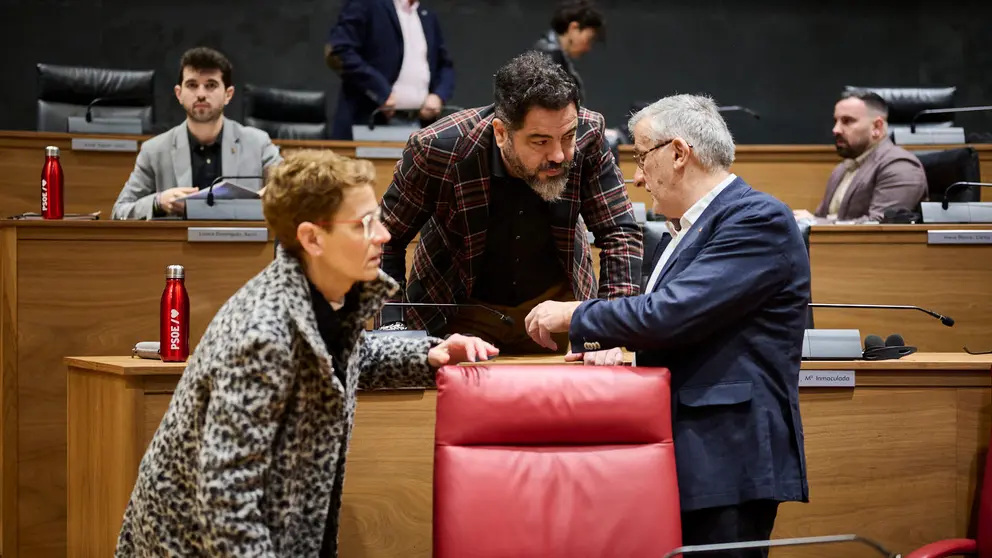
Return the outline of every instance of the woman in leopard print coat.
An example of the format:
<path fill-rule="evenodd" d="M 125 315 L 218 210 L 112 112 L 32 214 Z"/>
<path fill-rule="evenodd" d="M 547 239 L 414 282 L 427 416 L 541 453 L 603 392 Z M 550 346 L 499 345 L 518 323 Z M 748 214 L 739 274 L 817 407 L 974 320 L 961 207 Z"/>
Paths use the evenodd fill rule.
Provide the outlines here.
<path fill-rule="evenodd" d="M 324 152 L 294 152 L 273 172 L 263 197 L 266 218 L 280 242 L 275 260 L 231 297 L 216 314 L 189 361 L 167 411 L 143 459 L 118 539 L 117 557 L 176 556 L 328 557 L 337 555 L 337 531 L 346 454 L 355 413 L 356 389 L 433 386 L 435 368 L 451 360 L 469 360 L 497 353 L 495 348 L 475 338 L 453 336 L 447 340 L 366 335 L 363 327 L 399 286 L 378 269 L 378 255 L 389 236 L 379 220 L 368 165 Z M 335 336 L 325 334 L 320 315 L 333 315 Z M 323 299 L 338 300 L 347 293 L 336 310 Z M 312 209 L 300 211 L 301 203 L 311 204 Z"/>

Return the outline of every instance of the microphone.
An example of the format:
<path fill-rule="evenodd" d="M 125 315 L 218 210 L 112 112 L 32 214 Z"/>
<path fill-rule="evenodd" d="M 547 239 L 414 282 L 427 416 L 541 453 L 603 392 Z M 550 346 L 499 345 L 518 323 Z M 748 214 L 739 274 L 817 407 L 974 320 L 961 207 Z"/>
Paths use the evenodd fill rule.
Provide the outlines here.
<path fill-rule="evenodd" d="M 479 304 L 438 303 L 421 303 L 399 302 L 386 302 L 383 306 L 410 307 L 425 307 L 429 308 L 448 307 L 464 308 L 475 307 L 484 309 L 496 315 L 503 322 L 511 327 L 515 325 L 515 320 L 511 317 L 499 311 L 487 306 Z"/>
<path fill-rule="evenodd" d="M 208 188 L 206 201 L 207 205 L 211 207 L 215 205 L 213 192 L 212 190 L 215 185 L 223 180 L 232 179 L 254 179 L 265 180 L 265 176 L 235 176 L 219 176 L 212 182 Z"/>
<path fill-rule="evenodd" d="M 810 303 L 807 305 L 811 307 L 834 308 L 871 309 L 917 310 L 940 320 L 943 325 L 950 327 L 954 325 L 954 320 L 950 317 L 939 314 L 931 310 L 916 306 L 902 305 L 879 305 L 857 304 L 843 304 L 821 303 Z"/>
<path fill-rule="evenodd" d="M 87 123 L 92 123 L 92 110 L 94 106 L 107 102 L 146 102 L 149 100 L 144 97 L 130 97 L 124 96 L 122 97 L 108 96 L 106 97 L 96 97 L 89 103 L 88 103 L 85 115 L 85 119 Z"/>
<path fill-rule="evenodd" d="M 749 108 L 737 105 L 731 106 L 724 106 L 716 108 L 720 112 L 730 112 L 737 111 L 746 113 L 750 115 L 756 119 L 760 119 L 760 115 Z"/>
<path fill-rule="evenodd" d="M 992 111 L 992 106 L 976 106 L 972 107 L 945 108 L 937 109 L 925 109 L 916 113 L 911 120 L 910 125 L 910 132 L 915 134 L 916 130 L 916 120 L 921 116 L 927 114 L 937 114 L 956 113 L 969 112 Z"/>
<path fill-rule="evenodd" d="M 948 210 L 950 199 L 950 192 L 957 187 L 963 188 L 968 187 L 992 187 L 992 183 L 974 182 L 956 182 L 946 187 L 941 205 L 944 210 Z"/>

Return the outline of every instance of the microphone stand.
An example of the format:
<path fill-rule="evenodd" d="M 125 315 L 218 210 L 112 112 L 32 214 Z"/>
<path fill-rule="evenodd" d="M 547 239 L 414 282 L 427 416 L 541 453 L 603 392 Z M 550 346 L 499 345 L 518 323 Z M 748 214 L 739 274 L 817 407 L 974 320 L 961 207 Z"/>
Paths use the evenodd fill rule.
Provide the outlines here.
<path fill-rule="evenodd" d="M 949 209 L 950 197 L 951 191 L 956 188 L 977 187 L 992 187 L 992 183 L 974 182 L 956 182 L 946 187 L 941 205 L 944 210 Z"/>
<path fill-rule="evenodd" d="M 925 109 L 916 113 L 911 120 L 910 125 L 910 133 L 915 134 L 916 132 L 916 122 L 919 117 L 926 114 L 944 114 L 969 112 L 992 111 L 992 105 L 987 106 L 981 106 L 937 109 Z"/>
<path fill-rule="evenodd" d="M 264 181 L 265 177 L 263 176 L 218 176 L 209 186 L 207 192 L 206 202 L 208 206 L 214 207 L 215 203 L 213 192 L 213 187 L 221 181 L 229 179 L 258 179 Z"/>
<path fill-rule="evenodd" d="M 720 112 L 728 112 L 737 111 L 746 113 L 752 116 L 755 120 L 760 120 L 760 115 L 749 108 L 737 105 L 727 106 L 719 107 L 716 109 Z"/>
<path fill-rule="evenodd" d="M 916 306 L 904 305 L 879 305 L 857 304 L 842 304 L 820 303 L 809 303 L 808 307 L 835 308 L 866 309 L 883 309 L 906 310 L 914 310 L 922 312 L 940 320 L 942 324 L 949 327 L 953 326 L 955 322 L 952 318 L 937 313 L 931 310 Z"/>
<path fill-rule="evenodd" d="M 499 311 L 487 306 L 479 304 L 440 303 L 420 303 L 398 302 L 385 302 L 383 306 L 410 307 L 419 307 L 436 308 L 441 307 L 462 308 L 475 307 L 484 309 L 499 317 L 502 322 L 510 326 L 515 326 L 515 320 L 511 317 Z M 381 320 L 381 315 L 377 313 L 376 321 Z M 376 327 L 382 324 L 375 324 Z"/>

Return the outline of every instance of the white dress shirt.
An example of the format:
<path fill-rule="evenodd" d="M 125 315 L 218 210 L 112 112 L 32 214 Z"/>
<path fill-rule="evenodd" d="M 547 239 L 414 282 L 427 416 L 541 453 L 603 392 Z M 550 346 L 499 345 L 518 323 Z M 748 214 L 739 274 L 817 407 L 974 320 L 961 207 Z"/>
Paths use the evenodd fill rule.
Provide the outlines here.
<path fill-rule="evenodd" d="M 393 86 L 392 93 L 398 110 L 420 109 L 429 93 L 430 69 L 427 56 L 427 44 L 419 14 L 420 6 L 419 2 L 410 3 L 409 0 L 394 0 L 398 19 L 402 33 L 404 50 L 400 72 Z"/>
<path fill-rule="evenodd" d="M 652 292 L 663 268 L 684 236 L 680 231 L 689 231 L 713 200 L 738 177 L 732 172 L 728 177 L 713 188 L 687 210 L 679 220 L 680 227 L 678 231 L 670 221 L 665 221 L 673 237 L 666 247 L 655 266 L 650 277 L 643 294 L 648 294 Z"/>
<path fill-rule="evenodd" d="M 685 235 L 681 234 L 682 230 L 688 232 L 716 197 L 738 177 L 732 172 L 728 177 L 713 188 L 685 212 L 679 220 L 678 230 L 670 221 L 666 221 L 666 225 L 673 237 L 666 247 L 655 266 L 650 277 L 643 294 L 651 294 L 662 270 L 672 255 L 679 242 Z M 632 360 L 632 366 L 637 366 L 636 353 Z"/>

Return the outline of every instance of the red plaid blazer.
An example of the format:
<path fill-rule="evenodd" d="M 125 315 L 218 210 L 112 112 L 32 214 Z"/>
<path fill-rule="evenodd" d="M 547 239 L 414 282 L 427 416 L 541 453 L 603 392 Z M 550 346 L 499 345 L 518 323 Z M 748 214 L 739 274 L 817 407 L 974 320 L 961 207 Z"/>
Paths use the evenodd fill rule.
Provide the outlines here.
<path fill-rule="evenodd" d="M 459 111 L 412 135 L 395 170 L 393 180 L 382 200 L 383 222 L 393 238 L 384 246 L 382 269 L 405 286 L 405 302 L 450 303 L 463 302 L 471 293 L 485 247 L 488 218 L 491 150 L 496 148 L 491 122 L 494 116 L 493 105 Z M 636 222 L 623 178 L 604 137 L 605 119 L 598 113 L 580 108 L 574 165 L 561 199 L 551 205 L 552 234 L 577 301 L 598 297 L 586 227 L 594 233 L 596 245 L 601 248 L 599 298 L 613 298 L 638 295 L 642 261 L 642 233 Z M 433 332 L 442 326 L 451 309 L 418 309 L 405 311 L 407 324 Z M 405 282 L 407 246 L 419 232 L 420 241 L 416 248 L 409 282 Z"/>

